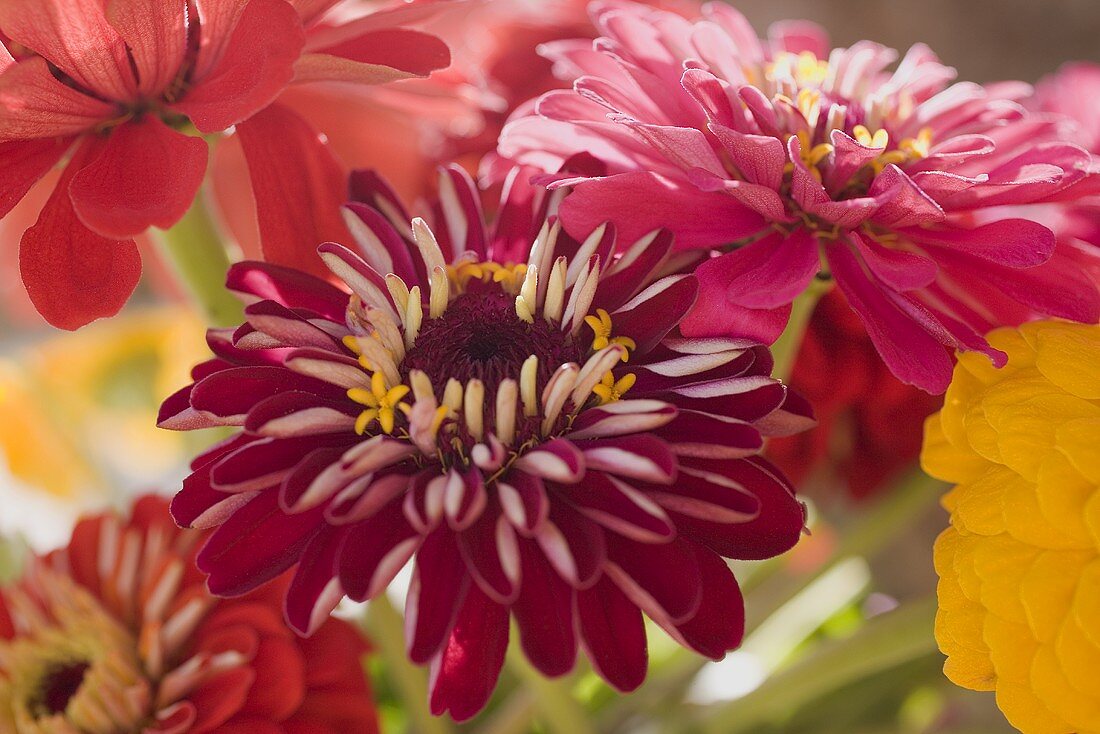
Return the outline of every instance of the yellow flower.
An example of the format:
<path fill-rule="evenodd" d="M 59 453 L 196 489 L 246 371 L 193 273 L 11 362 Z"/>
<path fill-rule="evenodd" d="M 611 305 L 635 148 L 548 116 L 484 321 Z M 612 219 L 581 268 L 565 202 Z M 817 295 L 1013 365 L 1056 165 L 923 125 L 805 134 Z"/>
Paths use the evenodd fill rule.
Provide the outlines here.
<path fill-rule="evenodd" d="M 77 332 L 53 336 L 0 362 L 0 464 L 5 460 L 12 475 L 30 487 L 70 500 L 85 500 L 87 492 L 105 492 L 129 483 L 148 481 L 177 471 L 196 442 L 155 427 L 158 404 L 186 379 L 189 367 L 206 353 L 200 321 L 183 308 L 160 308 L 126 312 L 112 320 L 93 324 Z"/>
<path fill-rule="evenodd" d="M 1008 366 L 998 371 L 977 353 L 961 355 L 942 411 L 927 420 L 922 462 L 927 473 L 957 484 L 942 500 L 951 517 L 951 526 L 940 535 L 935 546 L 939 607 L 935 631 L 940 648 L 948 657 L 944 673 L 959 686 L 996 692 L 997 705 L 1013 725 L 1026 734 L 1100 734 L 1100 326 L 1042 322 L 991 333 L 990 343 L 1009 354 Z"/>

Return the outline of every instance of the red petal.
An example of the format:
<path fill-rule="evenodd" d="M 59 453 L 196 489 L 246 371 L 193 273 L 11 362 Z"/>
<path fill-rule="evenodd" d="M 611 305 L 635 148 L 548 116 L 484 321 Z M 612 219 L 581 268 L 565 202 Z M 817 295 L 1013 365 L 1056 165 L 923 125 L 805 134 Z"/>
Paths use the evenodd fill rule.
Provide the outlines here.
<path fill-rule="evenodd" d="M 408 632 L 408 655 L 414 663 L 425 663 L 435 656 L 447 640 L 463 599 L 471 585 L 464 561 L 456 545 L 454 533 L 443 527 L 427 537 L 417 555 L 414 576 L 406 601 L 406 628 Z"/>
<path fill-rule="evenodd" d="M 440 715 L 449 709 L 451 717 L 457 721 L 463 721 L 472 717 L 484 707 L 496 685 L 508 643 L 509 632 L 507 608 L 492 601 L 473 584 L 458 615 L 452 632 L 440 655 L 432 663 L 430 685 L 430 706 L 433 714 Z"/>
<path fill-rule="evenodd" d="M 341 208 L 346 198 L 346 179 L 341 166 L 319 136 L 297 114 L 279 105 L 273 105 L 237 127 L 247 160 L 256 204 L 265 259 L 325 277 L 329 273 L 315 252 L 318 245 L 326 241 L 351 242 L 352 238 L 342 219 Z"/>
<path fill-rule="evenodd" d="M 733 573 L 722 559 L 709 551 L 694 547 L 702 579 L 702 598 L 698 610 L 690 620 L 677 626 L 677 630 L 685 643 L 701 654 L 713 659 L 721 659 L 727 652 L 740 646 L 744 633 L 744 604 L 742 595 Z"/>
<path fill-rule="evenodd" d="M 107 21 L 102 2 L 88 2 L 84 0 L 4 0 L 0 5 L 0 25 L 8 38 L 26 47 L 52 63 L 81 86 L 108 100 L 125 101 L 133 97 L 136 87 L 124 39 Z"/>
<path fill-rule="evenodd" d="M 646 633 L 641 611 L 605 576 L 591 589 L 578 592 L 575 603 L 583 645 L 596 672 L 614 687 L 623 692 L 634 691 L 643 681 L 646 674 L 648 658 Z"/>
<path fill-rule="evenodd" d="M 85 131 L 116 114 L 115 106 L 82 93 L 63 84 L 54 78 L 45 60 L 37 56 L 18 63 L 0 75 L 0 139 L 28 139 L 70 135 Z"/>
<path fill-rule="evenodd" d="M 209 575 L 208 586 L 212 594 L 222 596 L 240 596 L 275 578 L 298 560 L 301 551 L 317 530 L 321 519 L 319 510 L 288 516 L 279 511 L 277 491 L 262 492 L 234 513 L 220 528 L 211 535 L 196 558 L 196 565 Z"/>
<path fill-rule="evenodd" d="M 304 35 L 299 17 L 291 4 L 283 0 L 250 0 L 224 47 L 224 52 L 208 72 L 200 74 L 194 85 L 172 109 L 188 116 L 198 129 L 204 132 L 220 131 L 245 120 L 270 104 L 292 79 L 294 62 L 298 59 L 304 44 Z"/>
<path fill-rule="evenodd" d="M 26 195 L 30 188 L 60 160 L 72 142 L 72 138 L 49 138 L 38 140 L 0 142 L 0 190 L 0 217 L 6 216 L 19 201 Z"/>
<path fill-rule="evenodd" d="M 539 547 L 531 541 L 521 539 L 522 579 L 520 594 L 513 607 L 523 649 L 527 657 L 536 668 L 547 676 L 561 676 L 573 668 L 576 656 L 577 642 L 574 626 L 572 604 L 573 591 L 552 568 Z"/>
<path fill-rule="evenodd" d="M 109 0 L 106 10 L 108 20 L 125 41 L 137 72 L 139 91 L 147 95 L 155 95 L 161 92 L 170 84 L 180 71 L 187 45 L 186 0 Z"/>
<path fill-rule="evenodd" d="M 311 48 L 311 53 L 303 57 L 296 70 L 296 81 L 311 81 L 329 78 L 352 80 L 368 83 L 377 83 L 416 76 L 423 77 L 450 64 L 450 53 L 446 44 L 435 36 L 418 31 L 400 28 L 388 28 L 369 32 L 339 44 L 322 48 Z"/>
<path fill-rule="evenodd" d="M 76 153 L 33 227 L 24 232 L 20 245 L 20 271 L 29 296 L 40 314 L 50 323 L 59 328 L 74 330 L 100 317 L 113 316 L 121 309 L 136 286 L 141 272 L 141 260 L 133 240 L 114 240 L 102 237 L 87 229 L 76 216 L 67 190 L 74 171 L 78 170 L 94 152 L 95 145 L 85 144 Z"/>
<path fill-rule="evenodd" d="M 312 539 L 304 550 L 285 597 L 285 611 L 287 620 L 296 631 L 304 635 L 311 635 L 329 619 L 329 614 L 343 596 L 343 590 L 337 578 L 339 570 L 339 558 L 348 528 L 326 528 Z"/>
<path fill-rule="evenodd" d="M 113 131 L 98 156 L 74 176 L 69 189 L 77 215 L 91 229 L 106 236 L 124 237 L 139 234 L 152 225 L 166 230 L 179 220 L 191 205 L 205 173 L 208 151 L 205 140 L 176 132 L 154 117 L 146 117 L 140 121 L 124 124 Z"/>
<path fill-rule="evenodd" d="M 245 702 L 255 677 L 254 672 L 248 668 L 241 667 L 232 669 L 206 681 L 188 695 L 188 700 L 197 710 L 197 718 L 189 731 L 197 733 L 218 731 L 224 722 L 238 712 Z"/>

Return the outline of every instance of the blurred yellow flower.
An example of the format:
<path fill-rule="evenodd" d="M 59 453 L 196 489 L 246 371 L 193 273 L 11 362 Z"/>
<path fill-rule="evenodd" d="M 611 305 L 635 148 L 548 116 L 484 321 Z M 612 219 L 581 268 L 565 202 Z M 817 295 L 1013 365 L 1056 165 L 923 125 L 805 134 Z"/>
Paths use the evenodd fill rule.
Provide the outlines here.
<path fill-rule="evenodd" d="M 1041 322 L 991 333 L 990 342 L 1010 355 L 1007 367 L 997 371 L 979 354 L 961 355 L 942 411 L 926 421 L 922 464 L 929 474 L 958 485 L 943 498 L 952 522 L 935 544 L 935 565 L 939 575 L 936 635 L 940 648 L 948 657 L 944 672 L 953 682 L 970 689 L 995 691 L 998 705 L 1011 723 L 1026 734 L 1100 734 L 1100 326 Z"/>
<path fill-rule="evenodd" d="M 187 369 L 206 353 L 203 326 L 197 317 L 183 308 L 165 307 L 128 312 L 109 321 L 98 322 L 77 332 L 55 336 L 20 351 L 0 363 L 0 450 L 12 475 L 25 485 L 69 500 L 137 483 L 149 487 L 166 473 L 179 467 L 187 452 L 187 437 L 155 428 L 157 410 L 161 400 L 187 381 Z"/>

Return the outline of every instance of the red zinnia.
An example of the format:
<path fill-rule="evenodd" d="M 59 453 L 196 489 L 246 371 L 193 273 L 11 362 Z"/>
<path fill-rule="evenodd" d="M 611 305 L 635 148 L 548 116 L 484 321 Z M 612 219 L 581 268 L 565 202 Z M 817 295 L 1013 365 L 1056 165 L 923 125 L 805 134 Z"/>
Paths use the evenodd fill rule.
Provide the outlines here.
<path fill-rule="evenodd" d="M 256 262 L 234 267 L 228 284 L 248 301 L 246 325 L 209 334 L 216 359 L 195 368 L 195 383 L 165 402 L 161 425 L 174 429 L 238 425 L 244 431 L 198 458 L 172 509 L 181 524 L 218 528 L 197 558 L 214 592 L 231 595 L 246 592 L 297 564 L 287 603 L 289 621 L 306 633 L 320 624 L 343 595 L 362 601 L 381 593 L 402 566 L 416 556 L 406 612 L 410 658 L 432 666 L 431 709 L 462 719 L 475 715 L 491 694 L 504 656 L 512 613 L 525 654 L 543 674 L 560 675 L 571 669 L 580 643 L 598 672 L 618 689 L 631 690 L 644 679 L 647 653 L 642 611 L 686 646 L 716 659 L 739 644 L 743 629 L 742 601 L 736 581 L 722 557 L 757 559 L 779 554 L 794 545 L 803 526 L 803 510 L 783 476 L 758 455 L 763 435 L 797 431 L 809 422 L 807 407 L 769 374 L 772 362 L 766 347 L 738 339 L 683 339 L 673 331 L 696 297 L 694 277 L 669 274 L 672 238 L 656 232 L 616 256 L 612 228 L 602 228 L 582 243 L 571 239 L 544 213 L 558 198 L 512 184 L 494 231 L 485 227 L 478 211 L 477 190 L 456 168 L 442 175 L 437 237 L 421 218 L 410 221 L 399 203 L 368 174 L 353 183 L 369 204 L 351 204 L 362 257 L 332 242 L 319 248 L 327 264 L 351 293 L 299 272 Z"/>
<path fill-rule="evenodd" d="M 284 627 L 280 597 L 283 582 L 232 601 L 211 597 L 194 567 L 194 555 L 204 535 L 174 527 L 163 498 L 139 498 L 128 521 L 109 513 L 78 522 L 69 546 L 33 561 L 21 580 L 0 590 L 0 730 L 16 732 L 115 732 L 123 734 L 336 734 L 378 731 L 375 711 L 359 660 L 366 647 L 352 626 L 340 620 L 329 620 L 308 641 L 299 638 Z"/>
<path fill-rule="evenodd" d="M 289 84 L 325 81 L 375 83 L 425 74 L 450 62 L 446 45 L 431 35 L 390 27 L 388 19 L 369 16 L 342 26 L 326 25 L 320 17 L 340 0 L 3 0 L 0 4 L 0 142 L 0 216 L 6 215 L 38 179 L 71 152 L 65 171 L 36 222 L 23 236 L 20 249 L 21 274 L 35 307 L 52 324 L 69 329 L 118 311 L 134 289 L 142 267 L 133 237 L 151 226 L 169 228 L 187 211 L 203 179 L 209 153 L 204 139 L 184 132 L 216 133 L 237 126 L 253 173 L 257 205 L 292 232 L 297 221 L 329 226 L 323 214 L 312 210 L 310 192 L 300 190 L 323 176 L 308 165 L 318 160 L 316 134 L 292 110 L 271 104 Z M 298 166 L 293 180 L 274 185 L 267 174 L 284 170 L 270 154 L 273 147 Z M 279 235 L 269 223 L 260 231 L 279 248 Z"/>

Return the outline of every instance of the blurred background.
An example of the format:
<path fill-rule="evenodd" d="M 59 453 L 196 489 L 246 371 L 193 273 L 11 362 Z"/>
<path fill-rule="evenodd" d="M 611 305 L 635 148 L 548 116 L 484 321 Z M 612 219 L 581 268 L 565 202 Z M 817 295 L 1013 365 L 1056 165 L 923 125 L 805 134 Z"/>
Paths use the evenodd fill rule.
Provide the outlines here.
<path fill-rule="evenodd" d="M 834 642 L 855 636 L 874 649 L 874 617 L 906 600 L 929 598 L 936 585 L 931 560 L 932 541 L 947 522 L 936 501 L 943 488 L 907 470 L 898 470 L 883 480 L 885 488 L 857 498 L 831 472 L 811 471 L 799 485 L 813 507 L 813 533 L 788 557 L 737 569 L 746 588 L 750 632 L 744 648 L 720 663 L 703 663 L 651 629 L 653 675 L 637 693 L 621 698 L 602 686 L 590 671 L 579 670 L 570 682 L 600 732 L 750 732 L 764 734 L 993 734 L 1010 731 L 989 696 L 953 688 L 940 674 L 942 659 L 927 634 L 914 640 L 912 654 L 892 665 L 866 671 L 853 664 L 847 688 L 818 693 L 801 672 L 813 656 L 838 655 Z M 214 437 L 160 432 L 154 426 L 158 402 L 185 382 L 188 369 L 205 355 L 201 324 L 145 248 L 147 278 L 122 316 L 69 335 L 48 329 L 26 303 L 14 263 L 21 224 L 8 218 L 0 231 L 0 431 L 0 528 L 4 571 L 13 573 L 25 545 L 44 550 L 64 541 L 76 516 L 85 510 L 122 501 L 138 490 L 174 491 L 185 470 L 185 457 Z M 1069 60 L 1100 60 L 1100 3 L 1096 0 L 744 0 L 734 3 L 762 32 L 775 20 L 803 17 L 826 26 L 837 46 L 868 38 L 902 50 L 923 41 L 964 78 L 979 82 L 1012 79 L 1034 82 Z M 532 732 L 568 733 L 568 720 L 556 720 L 542 682 L 517 659 L 511 663 L 489 712 L 459 729 L 497 734 Z M 391 684 L 400 654 L 378 656 L 371 663 L 387 731 L 450 731 L 412 715 Z M 913 465 L 913 447 L 878 449 L 892 466 Z M 806 446 L 787 447 L 788 460 L 798 461 Z M 902 406 L 925 414 L 936 407 L 927 403 Z M 835 665 L 852 665 L 851 657 L 838 656 Z M 788 693 L 798 705 L 784 706 Z M 424 675 L 410 668 L 399 675 Z"/>

